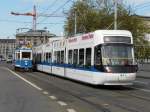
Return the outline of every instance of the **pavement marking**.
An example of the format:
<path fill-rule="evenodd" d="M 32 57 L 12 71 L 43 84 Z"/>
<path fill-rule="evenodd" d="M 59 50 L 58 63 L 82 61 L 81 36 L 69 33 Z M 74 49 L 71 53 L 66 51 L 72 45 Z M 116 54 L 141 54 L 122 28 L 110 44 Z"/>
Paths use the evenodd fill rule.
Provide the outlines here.
<path fill-rule="evenodd" d="M 51 100 L 55 100 L 58 99 L 54 96 L 49 96 L 49 98 L 53 99 Z"/>
<path fill-rule="evenodd" d="M 67 109 L 68 112 L 77 112 L 73 109 Z"/>
<path fill-rule="evenodd" d="M 60 101 L 56 102 L 62 106 L 66 106 L 67 104 L 66 103 L 62 101 Z"/>
<path fill-rule="evenodd" d="M 11 73 L 24 81 L 30 85 L 38 90 L 42 91 L 42 88 L 39 87 L 33 83 L 24 78 L 18 74 L 8 68 L 4 68 L 6 69 L 11 72 Z"/>
<path fill-rule="evenodd" d="M 109 106 L 109 104 L 103 104 L 103 106 Z"/>
<path fill-rule="evenodd" d="M 135 83 L 139 83 L 147 85 L 150 84 L 145 82 L 139 81 L 134 81 Z"/>
<path fill-rule="evenodd" d="M 47 91 L 43 91 L 43 94 L 48 95 L 49 93 Z"/>

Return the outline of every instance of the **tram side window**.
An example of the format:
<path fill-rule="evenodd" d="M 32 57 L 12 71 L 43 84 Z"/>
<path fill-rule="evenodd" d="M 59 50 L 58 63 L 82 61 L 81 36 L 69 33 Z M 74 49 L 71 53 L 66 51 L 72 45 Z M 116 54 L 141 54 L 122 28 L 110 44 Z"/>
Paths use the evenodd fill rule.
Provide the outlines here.
<path fill-rule="evenodd" d="M 53 59 L 54 63 L 57 63 L 57 51 L 55 51 L 54 54 L 54 61 Z"/>
<path fill-rule="evenodd" d="M 57 62 L 59 65 L 60 61 L 60 51 L 57 51 Z"/>
<path fill-rule="evenodd" d="M 17 53 L 17 59 L 20 60 L 20 53 Z"/>
<path fill-rule="evenodd" d="M 15 55 L 15 60 L 18 60 L 18 57 L 16 52 Z"/>
<path fill-rule="evenodd" d="M 37 54 L 37 60 L 36 60 L 39 64 L 39 54 Z"/>
<path fill-rule="evenodd" d="M 60 63 L 63 64 L 64 62 L 64 51 L 61 51 L 61 55 L 60 59 L 61 57 Z"/>
<path fill-rule="evenodd" d="M 49 53 L 46 53 L 46 62 L 48 62 L 49 58 Z"/>
<path fill-rule="evenodd" d="M 95 54 L 94 64 L 97 66 L 101 65 L 102 61 L 101 63 L 101 47 L 100 46 L 96 46 L 95 49 L 95 51 L 94 56 Z"/>
<path fill-rule="evenodd" d="M 91 65 L 91 48 L 86 48 L 86 58 L 85 67 L 89 68 Z"/>
<path fill-rule="evenodd" d="M 44 57 L 44 62 L 47 62 L 47 58 L 46 57 L 47 53 L 43 53 L 45 54 Z"/>
<path fill-rule="evenodd" d="M 35 63 L 38 63 L 38 54 L 36 54 L 35 61 Z"/>
<path fill-rule="evenodd" d="M 46 57 L 46 53 L 43 53 L 43 62 L 47 61 L 46 60 L 45 55 Z"/>
<path fill-rule="evenodd" d="M 40 52 L 39 57 L 39 62 L 42 63 L 42 57 Z"/>
<path fill-rule="evenodd" d="M 39 54 L 36 54 L 36 62 L 38 63 L 39 62 L 38 57 L 39 59 Z"/>
<path fill-rule="evenodd" d="M 38 54 L 35 54 L 35 57 L 33 57 L 34 59 L 34 63 L 37 63 L 38 62 L 37 57 L 38 59 Z"/>
<path fill-rule="evenodd" d="M 74 49 L 73 56 L 73 64 L 76 65 L 78 64 L 78 49 Z"/>
<path fill-rule="evenodd" d="M 84 49 L 79 49 L 79 66 L 82 67 L 84 66 Z"/>
<path fill-rule="evenodd" d="M 40 54 L 37 54 L 37 59 L 39 64 L 41 62 L 40 58 Z"/>
<path fill-rule="evenodd" d="M 51 53 L 47 53 L 49 54 L 48 57 L 49 55 L 48 59 L 48 62 L 51 63 Z"/>
<path fill-rule="evenodd" d="M 68 64 L 72 64 L 72 50 L 69 50 L 68 57 Z"/>

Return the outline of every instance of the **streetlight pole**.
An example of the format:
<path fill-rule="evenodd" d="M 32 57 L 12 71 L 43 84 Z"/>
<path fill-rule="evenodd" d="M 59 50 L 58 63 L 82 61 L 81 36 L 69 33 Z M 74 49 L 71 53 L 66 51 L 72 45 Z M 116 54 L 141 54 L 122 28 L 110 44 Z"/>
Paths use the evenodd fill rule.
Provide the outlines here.
<path fill-rule="evenodd" d="M 114 30 L 117 30 L 117 3 L 118 5 L 117 1 L 118 0 L 114 0 Z"/>

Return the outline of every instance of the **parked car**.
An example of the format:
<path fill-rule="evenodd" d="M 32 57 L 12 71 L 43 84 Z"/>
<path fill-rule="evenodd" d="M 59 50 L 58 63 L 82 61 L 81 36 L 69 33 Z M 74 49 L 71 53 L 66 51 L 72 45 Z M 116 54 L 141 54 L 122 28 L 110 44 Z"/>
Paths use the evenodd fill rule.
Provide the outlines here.
<path fill-rule="evenodd" d="M 6 61 L 8 63 L 12 63 L 13 59 L 12 61 L 12 58 L 7 58 Z"/>

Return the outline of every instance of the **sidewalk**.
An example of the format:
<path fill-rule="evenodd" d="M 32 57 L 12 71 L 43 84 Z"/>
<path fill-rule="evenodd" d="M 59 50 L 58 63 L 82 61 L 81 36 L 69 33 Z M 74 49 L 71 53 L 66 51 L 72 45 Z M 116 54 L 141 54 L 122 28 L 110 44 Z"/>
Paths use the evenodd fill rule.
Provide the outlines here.
<path fill-rule="evenodd" d="M 137 73 L 137 77 L 141 78 L 145 78 L 150 79 L 150 71 L 138 71 Z"/>
<path fill-rule="evenodd" d="M 150 64 L 139 64 L 138 67 L 137 77 L 145 78 L 149 78 L 150 80 Z"/>
<path fill-rule="evenodd" d="M 139 71 L 145 71 L 150 72 L 150 64 L 138 64 L 138 67 Z"/>

